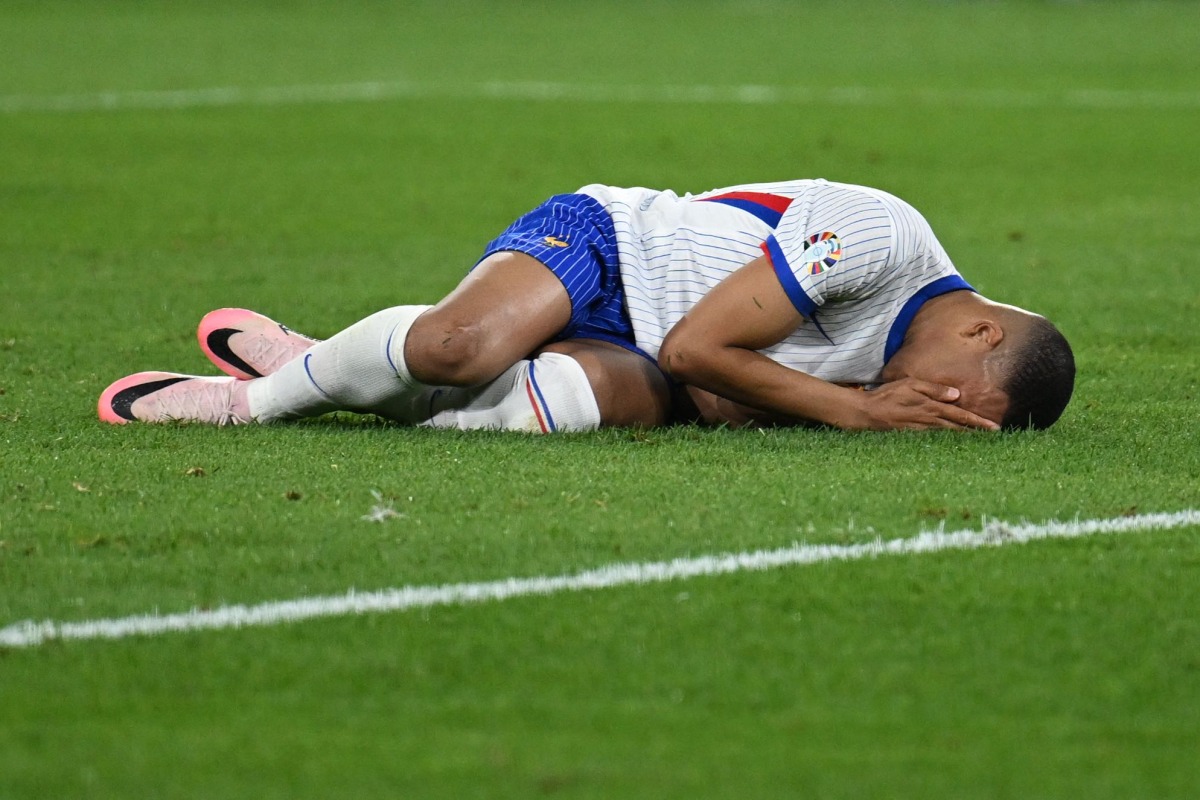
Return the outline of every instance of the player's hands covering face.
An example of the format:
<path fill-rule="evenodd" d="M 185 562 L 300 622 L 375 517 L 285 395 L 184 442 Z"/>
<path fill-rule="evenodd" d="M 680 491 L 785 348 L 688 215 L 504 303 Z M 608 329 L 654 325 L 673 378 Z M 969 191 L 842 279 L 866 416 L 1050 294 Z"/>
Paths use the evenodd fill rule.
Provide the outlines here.
<path fill-rule="evenodd" d="M 961 396 L 958 389 L 910 377 L 883 384 L 873 391 L 859 393 L 859 407 L 860 419 L 854 427 L 871 430 L 948 428 L 957 430 L 968 429 L 999 430 L 998 424 L 954 404 Z"/>

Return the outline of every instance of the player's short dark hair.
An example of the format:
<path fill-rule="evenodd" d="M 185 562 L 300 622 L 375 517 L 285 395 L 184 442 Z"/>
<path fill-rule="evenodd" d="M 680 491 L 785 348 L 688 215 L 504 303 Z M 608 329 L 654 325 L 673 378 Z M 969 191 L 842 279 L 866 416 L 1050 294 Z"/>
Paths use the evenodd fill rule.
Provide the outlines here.
<path fill-rule="evenodd" d="M 1009 406 L 1000 424 L 1006 430 L 1030 428 L 1041 430 L 1049 427 L 1058 420 L 1072 396 L 1076 370 L 1073 353 L 1067 340 L 1055 326 L 1044 318 L 1038 317 L 1033 320 L 1023 340 L 1016 343 L 1003 389 L 1009 400 Z"/>

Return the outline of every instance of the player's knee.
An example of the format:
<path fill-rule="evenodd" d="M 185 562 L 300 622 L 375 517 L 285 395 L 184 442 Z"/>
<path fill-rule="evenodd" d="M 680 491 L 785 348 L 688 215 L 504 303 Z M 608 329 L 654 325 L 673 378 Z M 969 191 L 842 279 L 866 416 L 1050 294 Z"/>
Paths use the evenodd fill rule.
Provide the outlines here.
<path fill-rule="evenodd" d="M 405 346 L 405 360 L 411 374 L 419 381 L 433 385 L 460 386 L 473 386 L 492 380 L 510 364 L 494 365 L 488 357 L 488 336 L 477 326 L 440 322 L 436 317 L 426 320 L 423 316 L 410 331 Z"/>

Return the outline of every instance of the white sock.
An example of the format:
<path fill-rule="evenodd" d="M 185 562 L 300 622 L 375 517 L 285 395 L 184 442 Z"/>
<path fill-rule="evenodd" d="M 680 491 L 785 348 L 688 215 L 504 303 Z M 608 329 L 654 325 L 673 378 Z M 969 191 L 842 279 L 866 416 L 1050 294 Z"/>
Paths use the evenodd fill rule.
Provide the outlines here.
<path fill-rule="evenodd" d="M 535 359 L 520 361 L 491 383 L 470 389 L 444 389 L 432 402 L 433 415 L 424 425 L 441 428 L 510 430 L 538 433 L 596 430 L 601 421 L 599 409 L 586 374 L 577 361 L 563 354 L 545 353 Z"/>
<path fill-rule="evenodd" d="M 249 382 L 247 393 L 250 415 L 259 422 L 318 415 L 337 410 L 379 413 L 408 422 L 425 418 L 411 411 L 426 386 L 415 381 L 407 369 L 403 355 L 405 339 L 412 324 L 429 306 L 398 306 L 377 312 L 313 347 L 269 376 Z"/>

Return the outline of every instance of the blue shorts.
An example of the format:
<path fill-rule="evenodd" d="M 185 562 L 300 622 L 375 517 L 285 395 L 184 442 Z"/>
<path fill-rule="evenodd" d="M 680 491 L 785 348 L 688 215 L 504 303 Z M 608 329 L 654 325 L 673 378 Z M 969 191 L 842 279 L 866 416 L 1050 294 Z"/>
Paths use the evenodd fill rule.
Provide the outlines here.
<path fill-rule="evenodd" d="M 616 235 L 611 217 L 598 200 L 583 194 L 562 194 L 553 197 L 520 218 L 487 246 L 481 260 L 497 252 L 512 251 L 523 253 L 541 262 L 561 281 L 569 296 L 572 308 L 571 320 L 556 339 L 588 338 L 609 341 L 646 357 L 651 357 L 636 346 L 631 323 L 627 312 L 620 274 Z"/>

